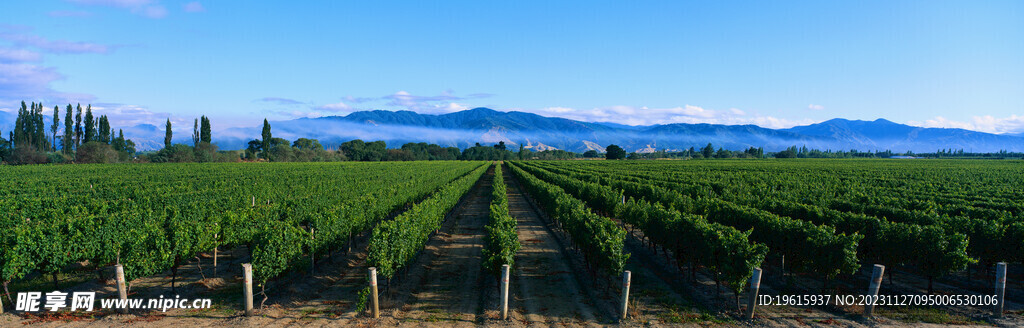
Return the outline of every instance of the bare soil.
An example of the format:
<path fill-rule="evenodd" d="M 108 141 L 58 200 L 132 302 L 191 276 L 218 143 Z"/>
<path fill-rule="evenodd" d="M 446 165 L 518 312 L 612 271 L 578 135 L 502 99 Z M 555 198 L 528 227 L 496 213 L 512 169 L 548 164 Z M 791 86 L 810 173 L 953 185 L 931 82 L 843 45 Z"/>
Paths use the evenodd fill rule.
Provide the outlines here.
<path fill-rule="evenodd" d="M 517 220 L 517 226 L 521 248 L 517 256 L 517 261 L 511 282 L 510 318 L 513 322 L 526 325 L 571 326 L 578 326 L 597 321 L 604 322 L 610 321 L 614 315 L 606 309 L 602 310 L 595 303 L 608 303 L 609 299 L 595 298 L 591 293 L 593 288 L 586 288 L 582 280 L 579 276 L 581 271 L 575 265 L 577 261 L 566 250 L 562 241 L 541 217 L 542 215 L 528 198 L 517 181 L 505 170 L 505 180 L 508 185 L 507 194 L 509 201 L 510 215 Z"/>
<path fill-rule="evenodd" d="M 497 296 L 483 287 L 489 284 L 490 277 L 482 271 L 482 252 L 484 244 L 485 226 L 488 221 L 494 169 L 490 168 L 465 197 L 463 201 L 449 216 L 438 233 L 429 242 L 417 261 L 409 266 L 409 271 L 395 278 L 386 292 L 382 304 L 381 317 L 376 323 L 387 325 L 412 326 L 430 325 L 461 326 L 470 326 L 485 322 L 483 315 L 487 296 Z"/>

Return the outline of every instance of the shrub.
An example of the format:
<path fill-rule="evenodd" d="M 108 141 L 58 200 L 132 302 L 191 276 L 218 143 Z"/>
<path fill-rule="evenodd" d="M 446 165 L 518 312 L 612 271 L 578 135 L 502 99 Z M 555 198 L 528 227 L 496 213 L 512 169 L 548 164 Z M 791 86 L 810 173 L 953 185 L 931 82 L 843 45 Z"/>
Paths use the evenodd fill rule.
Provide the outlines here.
<path fill-rule="evenodd" d="M 175 162 L 175 163 L 188 162 L 195 162 L 195 153 L 192 147 L 182 144 L 175 144 L 169 147 L 166 147 L 155 153 L 150 155 L 149 160 L 154 163 Z"/>
<path fill-rule="evenodd" d="M 17 147 L 8 155 L 7 162 L 14 165 L 33 164 L 38 164 L 47 163 L 47 157 L 46 153 L 37 150 L 31 147 Z"/>
<path fill-rule="evenodd" d="M 108 144 L 96 141 L 90 141 L 79 147 L 76 154 L 76 161 L 80 163 L 115 163 L 119 161 L 119 154 Z"/>

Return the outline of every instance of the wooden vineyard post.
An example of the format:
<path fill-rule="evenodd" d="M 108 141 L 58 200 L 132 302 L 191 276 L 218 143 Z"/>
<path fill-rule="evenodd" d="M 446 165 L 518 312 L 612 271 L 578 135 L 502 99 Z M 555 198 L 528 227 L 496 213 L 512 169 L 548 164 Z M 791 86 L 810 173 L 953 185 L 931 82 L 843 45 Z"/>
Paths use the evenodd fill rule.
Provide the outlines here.
<path fill-rule="evenodd" d="M 762 269 L 758 268 L 754 268 L 752 272 L 750 283 L 750 293 L 748 301 L 748 312 L 745 319 L 749 320 L 753 319 L 759 291 L 759 287 L 762 273 Z"/>
<path fill-rule="evenodd" d="M 507 320 L 508 314 L 508 300 L 510 268 L 508 264 L 502 265 L 501 286 L 501 299 L 502 297 L 501 305 L 502 303 L 501 316 L 502 320 Z"/>
<path fill-rule="evenodd" d="M 623 271 L 623 282 L 621 302 L 621 307 L 620 305 L 621 313 L 621 319 L 626 319 L 628 316 L 628 302 L 630 286 L 631 275 L 631 271 Z"/>
<path fill-rule="evenodd" d="M 883 265 L 875 264 L 873 270 L 867 296 L 867 302 L 865 306 L 864 315 L 868 317 L 872 316 L 874 306 L 884 274 L 885 267 Z"/>
<path fill-rule="evenodd" d="M 996 279 L 995 290 L 996 300 L 997 304 L 995 304 L 994 309 L 994 316 L 1000 319 L 1003 315 L 1005 296 L 1006 276 L 1006 272 L 1007 262 L 999 262 L 996 266 Z"/>
<path fill-rule="evenodd" d="M 376 267 L 370 267 L 368 271 L 369 277 L 371 303 L 371 307 L 372 313 L 373 318 L 379 318 L 379 309 L 378 292 L 376 274 Z"/>
<path fill-rule="evenodd" d="M 253 306 L 252 271 L 252 267 L 250 263 L 242 264 L 243 268 L 244 284 L 243 294 L 244 298 L 244 306 L 245 316 L 253 316 Z"/>
<path fill-rule="evenodd" d="M 353 234 L 350 230 L 349 233 L 349 234 L 347 246 L 348 246 L 346 251 L 345 254 L 347 255 L 351 252 L 353 241 Z"/>
<path fill-rule="evenodd" d="M 115 270 L 116 280 L 119 297 L 122 305 L 126 305 L 127 294 L 125 278 L 123 267 L 121 264 L 115 264 Z M 123 307 L 118 310 L 122 313 L 126 313 L 127 307 Z"/>
<path fill-rule="evenodd" d="M 781 257 L 781 270 L 783 279 L 785 279 L 785 257 L 784 253 Z"/>
<path fill-rule="evenodd" d="M 252 196 L 252 202 L 251 207 L 254 207 L 255 205 L 255 196 Z"/>
<path fill-rule="evenodd" d="M 312 246 L 311 245 L 310 254 L 310 275 L 314 274 L 315 266 L 315 251 L 314 251 Z M 311 240 L 315 240 L 315 229 L 311 228 L 310 227 L 310 232 Z"/>
<path fill-rule="evenodd" d="M 218 248 L 219 247 L 215 246 L 213 252 L 213 277 L 216 277 L 218 252 Z M 219 238 L 218 234 L 215 234 L 215 241 Z"/>

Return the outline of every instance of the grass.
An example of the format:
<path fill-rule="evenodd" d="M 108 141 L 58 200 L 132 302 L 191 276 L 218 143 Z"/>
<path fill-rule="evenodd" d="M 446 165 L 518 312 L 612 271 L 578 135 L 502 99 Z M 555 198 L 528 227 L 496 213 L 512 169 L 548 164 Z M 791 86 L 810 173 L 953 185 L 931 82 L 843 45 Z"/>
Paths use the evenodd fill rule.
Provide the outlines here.
<path fill-rule="evenodd" d="M 425 322 L 430 322 L 432 323 L 446 321 L 454 321 L 459 320 L 459 315 L 454 313 L 449 313 L 443 310 L 439 309 L 431 309 L 424 311 L 429 313 L 425 319 L 422 320 Z"/>
<path fill-rule="evenodd" d="M 322 310 L 318 309 L 309 308 L 305 308 L 305 309 L 300 310 L 300 314 L 302 317 L 306 317 L 318 315 L 325 313 Z"/>
<path fill-rule="evenodd" d="M 237 304 L 230 306 L 222 304 L 212 304 L 210 308 L 199 310 L 200 311 L 204 311 L 211 314 L 222 316 L 231 316 L 235 314 L 240 310 Z"/>

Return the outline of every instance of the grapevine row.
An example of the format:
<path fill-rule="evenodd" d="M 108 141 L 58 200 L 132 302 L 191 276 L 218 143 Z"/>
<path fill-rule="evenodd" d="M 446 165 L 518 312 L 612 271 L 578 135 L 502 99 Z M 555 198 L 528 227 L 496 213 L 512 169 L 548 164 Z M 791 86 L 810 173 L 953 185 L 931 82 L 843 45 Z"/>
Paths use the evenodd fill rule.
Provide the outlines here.
<path fill-rule="evenodd" d="M 509 204 L 507 196 L 507 191 L 502 172 L 502 164 L 495 165 L 492 195 L 490 206 L 489 222 L 484 228 L 486 233 L 484 241 L 484 247 L 482 256 L 484 269 L 496 275 L 500 274 L 502 265 L 514 266 L 515 256 L 521 245 L 518 238 L 516 221 L 509 213 Z"/>
<path fill-rule="evenodd" d="M 759 267 L 764 259 L 768 249 L 765 245 L 748 241 L 750 232 L 744 232 L 721 224 L 709 222 L 699 215 L 685 214 L 657 203 L 653 203 L 646 199 L 639 199 L 632 197 L 626 202 L 621 202 L 622 191 L 604 185 L 566 177 L 524 164 L 523 166 L 532 174 L 560 187 L 587 203 L 590 207 L 606 213 L 612 213 L 624 222 L 640 229 L 646 238 L 654 243 L 672 251 L 679 263 L 688 262 L 691 267 L 702 266 L 714 273 L 717 281 L 724 282 L 737 293 L 743 289 L 753 269 Z"/>
<path fill-rule="evenodd" d="M 836 232 L 834 228 L 826 226 L 817 226 L 811 223 L 778 216 L 767 212 L 735 204 L 718 199 L 680 197 L 673 192 L 653 186 L 636 183 L 620 183 L 615 186 L 631 197 L 643 198 L 662 203 L 684 212 L 702 215 L 710 221 L 733 227 L 740 230 L 753 230 L 750 234 L 750 239 L 768 246 L 771 250 L 785 255 L 796 271 L 812 273 L 831 278 L 839 274 L 847 274 L 855 272 L 859 267 L 856 255 L 857 245 L 862 236 L 855 233 L 848 235 Z M 608 185 L 617 179 L 609 175 L 599 176 L 602 184 Z M 570 180 L 582 179 L 584 175 L 572 175 Z M 673 201 L 667 202 L 662 197 L 668 197 Z M 554 178 L 558 175 L 552 172 L 548 172 Z"/>
<path fill-rule="evenodd" d="M 586 263 L 592 268 L 602 270 L 610 276 L 621 274 L 629 257 L 624 245 L 626 232 L 613 221 L 593 213 L 586 207 L 584 203 L 568 194 L 560 187 L 543 181 L 526 172 L 517 165 L 509 165 L 513 173 L 526 190 L 537 201 L 541 208 L 563 228 L 569 235 L 571 240 L 583 253 Z"/>
<path fill-rule="evenodd" d="M 21 279 L 33 272 L 55 275 L 70 269 L 72 264 L 86 260 L 96 269 L 114 262 L 123 263 L 128 280 L 176 268 L 197 254 L 219 247 L 246 246 L 251 253 L 258 281 L 262 283 L 307 261 L 311 252 L 329 252 L 343 244 L 354 234 L 365 230 L 390 213 L 431 193 L 439 187 L 481 164 L 464 163 L 350 164 L 205 165 L 145 166 L 107 165 L 45 168 L 58 173 L 76 172 L 81 179 L 52 180 L 50 175 L 40 172 L 21 175 L 11 181 L 15 188 L 0 191 L 0 228 L 0 271 L 3 282 Z M 16 168 L 34 172 L 37 168 Z M 111 175 L 117 178 L 96 178 Z"/>
<path fill-rule="evenodd" d="M 390 280 L 401 269 L 408 265 L 424 247 L 432 232 L 438 229 L 449 211 L 456 206 L 460 199 L 480 178 L 487 170 L 490 165 L 483 165 L 464 176 L 446 185 L 438 192 L 392 220 L 380 223 L 373 230 L 369 243 L 367 263 L 377 268 L 379 273 Z"/>
<path fill-rule="evenodd" d="M 1024 258 L 1024 223 L 1009 219 L 1021 213 L 999 212 L 989 209 L 947 204 L 923 206 L 902 200 L 898 197 L 855 197 L 851 200 L 833 199 L 825 206 L 798 203 L 798 198 L 809 203 L 818 203 L 803 196 L 797 197 L 793 194 L 771 195 L 726 192 L 719 182 L 670 177 L 671 172 L 648 168 L 645 172 L 627 172 L 622 170 L 624 178 L 664 187 L 695 197 L 720 195 L 726 200 L 765 210 L 784 216 L 794 213 L 793 218 L 834 226 L 844 232 L 860 231 L 867 239 L 861 243 L 861 251 L 868 252 L 864 258 L 879 263 L 916 265 L 935 275 L 962 269 L 965 264 L 977 260 L 988 266 L 1000 261 L 1021 262 Z M 911 250 L 899 246 L 915 240 L 937 246 L 932 249 Z M 887 199 L 897 205 L 872 205 L 880 199 Z M 955 216 L 935 214 L 940 209 Z M 882 253 L 883 259 L 873 255 Z"/>
<path fill-rule="evenodd" d="M 814 206 L 773 199 L 758 199 L 750 198 L 741 203 L 746 206 L 765 211 L 784 217 L 832 227 L 841 232 L 850 234 L 857 233 L 865 236 L 858 244 L 857 254 L 862 263 L 876 263 L 891 266 L 910 264 L 916 265 L 930 276 L 938 276 L 961 269 L 972 260 L 967 254 L 967 239 L 965 235 L 956 233 L 947 233 L 946 229 L 936 226 L 923 226 L 911 224 L 895 223 L 874 217 L 819 208 Z M 682 208 L 690 208 L 694 205 L 672 191 L 693 191 L 682 184 L 667 182 L 657 182 L 626 177 L 621 177 L 608 183 L 625 186 L 636 193 L 652 198 L 661 198 L 661 202 Z M 928 245 L 924 247 L 909 248 L 904 245 Z"/>

